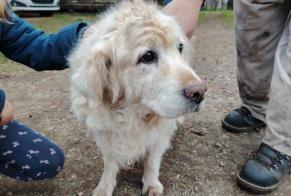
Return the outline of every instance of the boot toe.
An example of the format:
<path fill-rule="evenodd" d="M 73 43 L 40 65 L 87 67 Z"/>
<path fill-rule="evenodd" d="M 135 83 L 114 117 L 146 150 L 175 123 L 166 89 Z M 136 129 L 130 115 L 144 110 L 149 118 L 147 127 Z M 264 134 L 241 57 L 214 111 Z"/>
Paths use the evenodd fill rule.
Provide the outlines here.
<path fill-rule="evenodd" d="M 241 179 L 250 184 L 250 185 L 267 188 L 270 187 L 272 187 L 279 183 L 279 180 L 281 177 L 280 173 L 273 171 L 260 163 L 254 160 L 249 160 L 243 167 L 240 173 L 239 174 L 240 179 Z"/>
<path fill-rule="evenodd" d="M 224 120 L 222 120 L 222 125 L 225 130 L 232 132 L 238 133 L 243 132 L 247 132 L 252 130 L 256 130 L 265 126 L 265 123 L 262 121 L 252 116 L 250 111 L 246 108 L 242 106 L 242 107 L 239 108 L 231 112 L 225 116 Z"/>

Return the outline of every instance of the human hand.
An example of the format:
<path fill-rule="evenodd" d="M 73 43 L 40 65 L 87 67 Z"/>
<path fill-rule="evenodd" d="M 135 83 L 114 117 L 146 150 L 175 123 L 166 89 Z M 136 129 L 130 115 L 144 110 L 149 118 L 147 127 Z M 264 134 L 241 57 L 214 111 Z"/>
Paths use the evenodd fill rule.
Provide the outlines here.
<path fill-rule="evenodd" d="M 173 16 L 184 31 L 187 37 L 191 39 L 194 30 L 197 24 L 198 20 L 199 13 L 202 2 L 201 0 L 173 0 L 163 8 L 163 11 L 167 14 Z"/>
<path fill-rule="evenodd" d="M 90 26 L 88 27 L 84 30 L 83 37 L 84 38 L 88 37 L 93 31 L 93 28 L 94 27 Z"/>
<path fill-rule="evenodd" d="M 11 105 L 8 101 L 7 99 L 6 99 L 4 107 L 0 115 L 0 126 L 2 126 L 8 123 L 13 120 L 13 110 Z"/>

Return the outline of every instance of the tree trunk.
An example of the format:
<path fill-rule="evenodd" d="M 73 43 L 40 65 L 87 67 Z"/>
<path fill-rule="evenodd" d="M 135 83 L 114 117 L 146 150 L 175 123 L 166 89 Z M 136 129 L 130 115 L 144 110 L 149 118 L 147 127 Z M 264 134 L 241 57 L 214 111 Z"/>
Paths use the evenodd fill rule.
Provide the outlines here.
<path fill-rule="evenodd" d="M 218 0 L 218 4 L 217 9 L 223 9 L 223 0 Z"/>
<path fill-rule="evenodd" d="M 216 9 L 216 0 L 207 0 L 207 8 L 210 9 Z"/>

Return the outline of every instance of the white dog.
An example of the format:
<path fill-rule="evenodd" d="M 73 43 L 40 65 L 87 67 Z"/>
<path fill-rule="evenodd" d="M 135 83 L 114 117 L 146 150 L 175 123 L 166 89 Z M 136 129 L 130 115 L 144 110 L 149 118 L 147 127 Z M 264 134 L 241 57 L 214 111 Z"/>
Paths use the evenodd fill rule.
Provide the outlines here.
<path fill-rule="evenodd" d="M 152 3 L 147 3 L 140 0 L 132 1 L 124 1 L 108 11 L 99 21 L 90 27 L 91 33 L 80 42 L 69 58 L 69 62 L 72 69 L 71 80 L 71 94 L 72 108 L 77 118 L 84 122 L 90 131 L 94 134 L 97 145 L 101 151 L 104 163 L 104 170 L 100 182 L 92 195 L 105 196 L 111 195 L 116 184 L 116 175 L 121 167 L 125 167 L 137 160 L 144 157 L 143 193 L 149 192 L 150 195 L 160 195 L 163 191 L 163 187 L 159 180 L 159 170 L 162 157 L 164 153 L 170 145 L 170 141 L 176 128 L 176 119 L 187 113 L 198 111 L 203 100 L 206 89 L 200 79 L 190 67 L 190 63 L 185 56 L 189 50 L 189 42 L 173 18 L 164 14 Z"/>

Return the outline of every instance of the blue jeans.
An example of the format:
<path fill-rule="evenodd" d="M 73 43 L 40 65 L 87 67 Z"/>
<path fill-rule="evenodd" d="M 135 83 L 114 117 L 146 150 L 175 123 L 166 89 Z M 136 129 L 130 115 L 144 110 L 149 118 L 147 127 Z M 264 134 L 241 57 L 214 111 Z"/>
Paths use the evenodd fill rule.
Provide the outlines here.
<path fill-rule="evenodd" d="M 13 121 L 4 126 L 0 126 L 0 173 L 5 175 L 16 179 L 25 181 L 36 180 L 43 180 L 52 178 L 56 176 L 63 167 L 64 163 L 64 154 L 62 150 L 55 144 L 46 137 L 38 133 L 26 126 L 16 121 Z"/>

